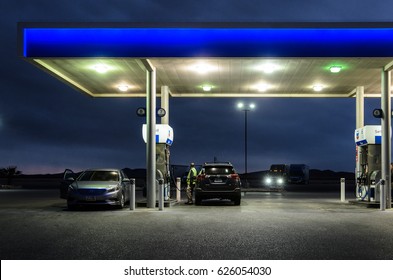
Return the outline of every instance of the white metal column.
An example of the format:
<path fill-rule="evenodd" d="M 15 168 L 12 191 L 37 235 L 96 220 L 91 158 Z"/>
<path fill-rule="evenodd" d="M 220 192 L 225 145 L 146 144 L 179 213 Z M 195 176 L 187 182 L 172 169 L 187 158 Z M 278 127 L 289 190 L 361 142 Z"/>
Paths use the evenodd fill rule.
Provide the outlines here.
<path fill-rule="evenodd" d="M 391 208 L 391 173 L 390 169 L 391 159 L 391 137 L 390 133 L 391 129 L 391 99 L 390 95 L 391 89 L 391 76 L 389 70 L 383 69 L 381 75 L 381 107 L 383 112 L 383 116 L 381 119 L 382 139 L 381 144 L 381 169 L 382 177 L 385 181 L 385 190 L 384 194 L 385 198 L 384 201 L 381 201 L 381 210 L 384 210 L 384 206 L 385 204 L 387 209 Z"/>
<path fill-rule="evenodd" d="M 148 59 L 141 59 L 141 62 L 146 70 L 146 115 L 147 137 L 146 151 L 147 173 L 146 183 L 147 191 L 147 208 L 155 208 L 156 204 L 156 142 L 155 138 L 156 130 L 156 70 L 155 68 Z"/>
<path fill-rule="evenodd" d="M 356 89 L 356 128 L 359 128 L 364 126 L 364 87 L 362 86 L 358 86 Z"/>
<path fill-rule="evenodd" d="M 161 107 L 166 111 L 166 115 L 165 116 L 161 118 L 161 124 L 169 124 L 169 87 L 167 86 L 162 86 L 161 89 Z"/>
<path fill-rule="evenodd" d="M 359 85 L 356 89 L 356 129 L 364 126 L 364 87 Z M 359 175 L 360 167 L 360 154 L 359 156 L 360 151 L 357 145 L 356 147 L 356 164 L 355 177 L 356 179 Z"/>

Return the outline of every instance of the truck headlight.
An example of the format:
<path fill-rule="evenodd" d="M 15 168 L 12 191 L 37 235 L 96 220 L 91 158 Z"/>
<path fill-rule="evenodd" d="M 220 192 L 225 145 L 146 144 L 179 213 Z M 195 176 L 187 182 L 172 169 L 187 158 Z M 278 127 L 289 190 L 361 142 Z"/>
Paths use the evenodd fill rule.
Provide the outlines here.
<path fill-rule="evenodd" d="M 267 184 L 271 184 L 272 183 L 272 179 L 269 177 L 265 179 L 265 181 Z"/>

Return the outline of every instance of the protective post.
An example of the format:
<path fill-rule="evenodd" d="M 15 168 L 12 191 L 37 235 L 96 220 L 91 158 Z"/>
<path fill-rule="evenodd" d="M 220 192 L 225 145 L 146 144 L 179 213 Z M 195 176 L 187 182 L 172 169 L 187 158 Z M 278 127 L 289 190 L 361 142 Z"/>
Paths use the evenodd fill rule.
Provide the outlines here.
<path fill-rule="evenodd" d="M 386 195 L 385 184 L 385 180 L 381 180 L 380 189 L 380 210 L 382 211 L 386 210 Z"/>
<path fill-rule="evenodd" d="M 345 202 L 345 178 L 341 178 L 340 180 L 341 188 L 341 202 Z"/>
<path fill-rule="evenodd" d="M 130 210 L 135 210 L 135 179 L 133 178 L 131 179 L 130 180 L 131 185 L 130 188 Z"/>
<path fill-rule="evenodd" d="M 181 201 L 181 179 L 182 178 L 178 177 L 176 179 L 176 201 L 179 202 Z"/>
<path fill-rule="evenodd" d="M 159 184 L 159 209 L 161 212 L 164 208 L 164 180 L 162 179 L 160 179 L 158 180 Z"/>

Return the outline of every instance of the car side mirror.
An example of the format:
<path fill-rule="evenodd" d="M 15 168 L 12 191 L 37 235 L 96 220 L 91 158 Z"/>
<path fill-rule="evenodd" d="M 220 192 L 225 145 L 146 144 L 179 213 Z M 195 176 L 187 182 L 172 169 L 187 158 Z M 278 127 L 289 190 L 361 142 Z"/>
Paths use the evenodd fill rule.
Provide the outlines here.
<path fill-rule="evenodd" d="M 68 181 L 75 181 L 75 178 L 73 177 L 69 177 L 64 180 Z"/>
<path fill-rule="evenodd" d="M 130 182 L 130 179 L 126 178 L 125 178 L 121 181 L 128 183 Z"/>

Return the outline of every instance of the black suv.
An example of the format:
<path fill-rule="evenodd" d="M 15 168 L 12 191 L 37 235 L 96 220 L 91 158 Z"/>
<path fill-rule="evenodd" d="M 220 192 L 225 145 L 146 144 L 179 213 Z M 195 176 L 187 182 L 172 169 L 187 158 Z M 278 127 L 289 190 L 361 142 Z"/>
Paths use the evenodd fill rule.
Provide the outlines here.
<path fill-rule="evenodd" d="M 229 199 L 234 201 L 235 205 L 240 205 L 241 199 L 241 185 L 239 176 L 230 162 L 221 162 L 219 163 L 216 162 L 212 163 L 205 163 L 202 167 L 197 179 L 195 190 L 195 204 L 200 206 L 202 199 L 210 199 L 214 198 Z"/>

